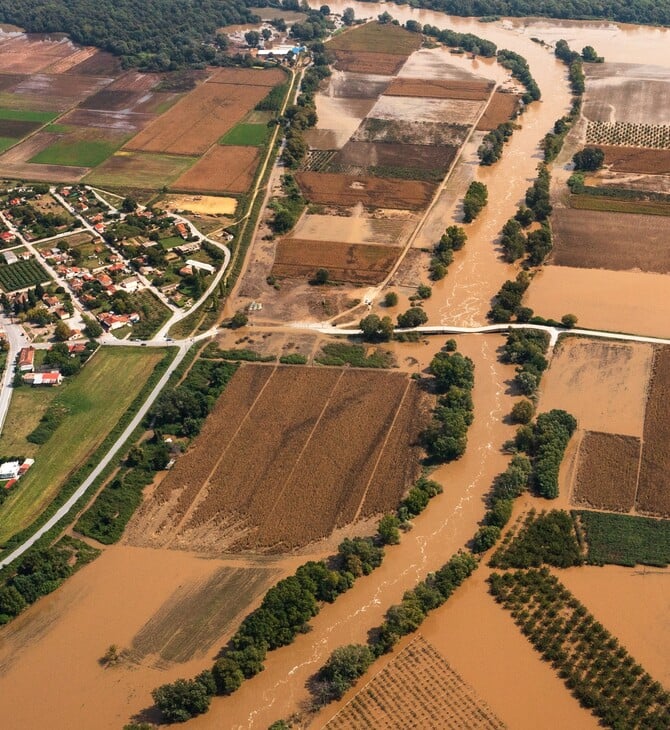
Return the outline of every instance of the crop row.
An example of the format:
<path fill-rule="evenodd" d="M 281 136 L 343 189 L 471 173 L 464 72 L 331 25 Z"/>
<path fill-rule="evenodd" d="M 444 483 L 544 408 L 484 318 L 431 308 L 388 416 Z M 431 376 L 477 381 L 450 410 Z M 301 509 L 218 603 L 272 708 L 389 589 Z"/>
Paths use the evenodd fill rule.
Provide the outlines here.
<path fill-rule="evenodd" d="M 639 123 L 594 121 L 588 123 L 586 139 L 587 143 L 631 147 L 638 147 L 658 149 L 670 149 L 670 125 L 655 125 Z"/>
<path fill-rule="evenodd" d="M 5 265 L 0 265 L 0 285 L 7 291 L 14 291 L 30 287 L 49 280 L 49 276 L 42 266 L 36 260 L 32 259 L 27 261 L 21 261 L 13 264 Z"/>

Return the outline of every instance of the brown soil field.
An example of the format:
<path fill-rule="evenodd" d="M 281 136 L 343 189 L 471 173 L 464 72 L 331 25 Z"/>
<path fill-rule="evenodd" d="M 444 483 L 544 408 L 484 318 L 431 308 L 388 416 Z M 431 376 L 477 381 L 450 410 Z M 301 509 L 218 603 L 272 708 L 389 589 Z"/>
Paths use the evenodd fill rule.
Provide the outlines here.
<path fill-rule="evenodd" d="M 670 150 L 664 150 L 629 147 L 619 147 L 599 145 L 605 154 L 605 165 L 615 172 L 629 172 L 647 174 L 670 174 Z"/>
<path fill-rule="evenodd" d="M 352 138 L 353 141 L 364 142 L 379 142 L 436 146 L 451 146 L 460 147 L 466 139 L 469 130 L 467 126 L 444 123 L 412 122 L 408 121 L 367 118 L 356 131 Z"/>
<path fill-rule="evenodd" d="M 380 54 L 388 54 L 393 53 L 402 54 L 406 57 L 421 46 L 421 35 L 406 30 L 396 25 L 371 22 L 338 34 L 328 42 L 327 47 L 330 50 L 348 51 L 355 52 L 361 51 Z"/>
<path fill-rule="evenodd" d="M 490 131 L 497 128 L 499 125 L 508 121 L 512 118 L 519 105 L 520 98 L 517 94 L 505 93 L 497 91 L 493 95 L 490 102 L 479 121 L 476 127 L 477 130 L 486 131 Z"/>
<path fill-rule="evenodd" d="M 123 151 L 115 154 L 93 170 L 87 177 L 86 182 L 103 186 L 159 189 L 168 184 L 179 176 L 194 162 L 193 158 L 178 156 L 131 153 Z"/>
<path fill-rule="evenodd" d="M 242 366 L 217 404 L 196 444 L 180 458 L 150 499 L 139 510 L 128 531 L 127 537 L 133 544 L 166 545 L 201 550 L 226 550 L 283 551 L 299 548 L 327 536 L 338 527 L 392 508 L 419 472 L 419 448 L 416 444 L 418 431 L 426 422 L 425 396 L 404 374 L 352 369 Z M 304 520 L 305 500 L 309 500 L 310 520 Z"/>
<path fill-rule="evenodd" d="M 640 461 L 640 440 L 634 437 L 588 431 L 584 435 L 580 443 L 577 468 L 572 496 L 572 501 L 575 505 L 620 512 L 628 512 L 633 510 L 637 488 L 638 469 Z"/>
<path fill-rule="evenodd" d="M 363 730 L 367 728 L 467 728 L 471 730 L 502 730 L 505 726 L 490 709 L 449 665 L 442 655 L 422 635 L 418 635 L 381 671 L 362 689 L 324 726 L 328 730 Z"/>
<path fill-rule="evenodd" d="M 557 209 L 552 216 L 552 229 L 555 239 L 551 262 L 555 265 L 590 269 L 599 268 L 614 270 L 636 270 L 665 274 L 670 273 L 670 218 L 623 213 L 605 213 L 597 211 L 566 209 Z"/>
<path fill-rule="evenodd" d="M 374 53 L 362 51 L 355 52 L 335 50 L 334 53 L 335 59 L 334 68 L 340 71 L 350 72 L 364 74 L 371 74 L 391 76 L 395 76 L 398 72 L 406 60 L 406 56 L 387 53 Z"/>
<path fill-rule="evenodd" d="M 246 146 L 223 146 L 215 145 L 192 167 L 183 174 L 173 183 L 172 188 L 176 190 L 222 193 L 243 193 L 248 191 L 254 179 L 259 156 L 259 148 Z"/>
<path fill-rule="evenodd" d="M 268 87 L 215 83 L 204 83 L 191 92 L 141 132 L 125 146 L 130 150 L 190 155 L 202 155 L 226 132 L 242 119 L 268 92 Z"/>
<path fill-rule="evenodd" d="M 12 92 L 26 108 L 37 107 L 42 110 L 64 111 L 93 94 L 109 83 L 109 79 L 90 76 L 78 76 L 67 74 L 34 74 L 27 77 L 14 87 Z"/>
<path fill-rule="evenodd" d="M 475 123 L 483 106 L 481 101 L 451 99 L 425 98 L 392 96 L 381 96 L 369 114 L 371 118 L 405 121 L 411 123 L 419 122 L 440 123 L 448 123 L 456 125 L 471 125 Z"/>
<path fill-rule="evenodd" d="M 208 80 L 209 83 L 220 83 L 251 86 L 258 86 L 271 88 L 284 82 L 288 79 L 285 72 L 278 68 L 261 70 L 256 69 L 230 68 L 223 68 L 215 70 Z"/>
<path fill-rule="evenodd" d="M 77 49 L 74 53 L 64 58 L 59 60 L 52 64 L 47 69 L 50 74 L 59 74 L 68 72 L 86 61 L 96 55 L 97 51 L 94 47 L 83 47 Z"/>
<path fill-rule="evenodd" d="M 486 81 L 442 80 L 433 79 L 429 80 L 403 77 L 394 79 L 384 93 L 388 96 L 395 96 L 469 100 L 476 100 L 483 101 L 488 99 L 493 83 Z"/>
<path fill-rule="evenodd" d="M 387 214 L 383 217 L 368 217 L 356 210 L 353 216 L 307 214 L 302 216 L 292 233 L 292 237 L 302 239 L 313 240 L 336 241 L 346 243 L 374 243 L 392 246 L 402 246 L 415 223 L 415 215 L 397 212 L 397 217 L 391 217 Z"/>
<path fill-rule="evenodd" d="M 131 90 L 115 89 L 104 89 L 89 97 L 80 105 L 82 108 L 105 111 L 118 111 L 134 107 L 136 103 L 142 95 Z"/>
<path fill-rule="evenodd" d="M 92 55 L 84 60 L 79 62 L 72 70 L 76 74 L 97 76 L 114 77 L 118 75 L 121 71 L 121 62 L 119 58 L 108 52 L 99 50 Z"/>
<path fill-rule="evenodd" d="M 668 402 L 668 394 L 670 386 L 670 347 L 658 348 L 655 354 L 644 423 L 644 442 L 640 467 L 638 492 L 636 506 L 640 512 L 666 517 L 670 517 L 670 416 Z"/>
<path fill-rule="evenodd" d="M 75 53 L 77 49 L 70 41 L 47 40 L 37 34 L 23 34 L 3 39 L 0 43 L 0 71 L 10 73 L 31 74 L 38 73 L 50 65 Z"/>
<path fill-rule="evenodd" d="M 413 210 L 424 208 L 429 204 L 435 190 L 435 185 L 426 182 L 321 173 L 299 172 L 295 177 L 305 196 L 311 202 L 339 206 L 352 206 L 360 203 L 367 207 L 384 208 L 393 208 Z"/>
<path fill-rule="evenodd" d="M 272 273 L 278 277 L 296 277 L 313 279 L 318 268 L 326 268 L 332 280 L 350 282 L 359 285 L 367 283 L 372 284 L 381 283 L 401 253 L 399 248 L 390 246 L 301 239 L 282 239 L 277 246 Z"/>
<path fill-rule="evenodd" d="M 643 429 L 646 395 L 653 356 L 653 347 L 643 344 L 627 344 L 568 337 L 560 341 L 549 368 L 542 380 L 539 405 L 539 410 L 543 412 L 555 408 L 562 408 L 575 415 L 580 429 L 585 430 L 641 437 Z"/>
<path fill-rule="evenodd" d="M 0 119 L 0 137 L 22 138 L 41 126 L 42 126 L 42 122 L 31 122 L 15 120 L 6 120 Z"/>
<path fill-rule="evenodd" d="M 10 89 L 23 80 L 24 76 L 20 74 L 6 74 L 2 73 L 4 74 L 0 74 L 0 91 L 5 91 Z"/>
<path fill-rule="evenodd" d="M 458 151 L 457 147 L 451 146 L 406 145 L 389 143 L 374 143 L 350 141 L 331 160 L 331 165 L 367 167 L 376 167 L 446 171 L 454 160 Z"/>
<path fill-rule="evenodd" d="M 61 118 L 60 123 L 67 125 L 71 125 L 83 127 L 106 128 L 128 133 L 136 133 L 155 120 L 156 116 L 152 114 L 121 111 L 104 111 L 77 107 Z"/>
<path fill-rule="evenodd" d="M 611 331 L 633 332 L 640 335 L 670 337 L 670 301 L 667 275 L 624 271 L 548 266 L 535 276 L 523 303 L 543 316 L 561 317 L 560 313 L 571 312 L 578 316 L 580 326 Z"/>
<path fill-rule="evenodd" d="M 666 124 L 670 118 L 670 99 L 668 94 L 670 73 L 666 69 L 666 79 L 652 79 L 641 77 L 622 78 L 620 68 L 615 76 L 597 79 L 589 78 L 586 85 L 586 94 L 583 109 L 583 116 L 592 121 L 641 123 L 652 124 Z"/>
<path fill-rule="evenodd" d="M 389 78 L 385 76 L 373 74 L 362 74 L 342 72 L 334 70 L 329 80 L 328 94 L 340 98 L 358 98 L 375 99 L 379 96 L 384 93 L 389 84 Z"/>

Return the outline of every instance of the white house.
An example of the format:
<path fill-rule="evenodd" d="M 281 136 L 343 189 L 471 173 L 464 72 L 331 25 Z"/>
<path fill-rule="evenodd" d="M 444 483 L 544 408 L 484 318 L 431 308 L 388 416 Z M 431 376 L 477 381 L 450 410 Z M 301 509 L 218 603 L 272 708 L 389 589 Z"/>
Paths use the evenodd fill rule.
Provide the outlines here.
<path fill-rule="evenodd" d="M 214 267 L 206 263 L 195 260 L 187 259 L 186 264 L 191 266 L 192 268 L 201 270 L 206 272 L 210 274 L 214 274 L 216 270 Z"/>
<path fill-rule="evenodd" d="M 0 465 L 0 481 L 4 481 L 14 479 L 16 479 L 18 476 L 20 466 L 19 461 L 12 461 L 6 462 Z"/>

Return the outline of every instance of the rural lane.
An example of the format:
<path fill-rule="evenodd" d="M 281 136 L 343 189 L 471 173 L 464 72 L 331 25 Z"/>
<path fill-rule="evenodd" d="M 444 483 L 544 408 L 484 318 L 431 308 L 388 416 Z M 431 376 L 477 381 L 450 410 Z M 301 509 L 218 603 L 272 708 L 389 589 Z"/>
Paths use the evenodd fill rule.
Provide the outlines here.
<path fill-rule="evenodd" d="M 189 349 L 190 342 L 179 344 L 179 351 L 174 359 L 131 421 L 106 454 L 90 474 L 73 494 L 57 511 L 51 518 L 20 546 L 0 562 L 0 569 L 4 568 L 23 554 L 36 542 L 70 512 L 76 503 L 88 490 L 116 455 L 133 432 L 139 425 L 151 406 L 165 386 L 169 378 L 181 362 Z"/>

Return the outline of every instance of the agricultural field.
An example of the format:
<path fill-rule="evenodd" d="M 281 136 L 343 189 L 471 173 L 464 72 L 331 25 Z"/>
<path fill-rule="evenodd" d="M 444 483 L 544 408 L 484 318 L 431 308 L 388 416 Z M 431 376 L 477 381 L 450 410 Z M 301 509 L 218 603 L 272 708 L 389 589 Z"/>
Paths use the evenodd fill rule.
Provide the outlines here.
<path fill-rule="evenodd" d="M 39 283 L 44 283 L 50 280 L 49 275 L 36 259 L 31 259 L 10 264 L 0 264 L 0 286 L 5 292 L 10 292 L 32 287 Z"/>
<path fill-rule="evenodd" d="M 586 140 L 587 144 L 631 147 L 635 148 L 640 147 L 664 150 L 670 149 L 670 125 L 654 125 L 643 123 L 604 122 L 589 122 L 586 133 Z"/>
<path fill-rule="evenodd" d="M 326 268 L 333 281 L 348 281 L 359 285 L 367 283 L 374 284 L 381 282 L 390 270 L 400 254 L 400 250 L 396 247 L 380 245 L 352 244 L 340 242 L 286 238 L 281 240 L 277 248 L 272 273 L 278 277 L 306 277 L 312 279 L 319 268 Z"/>
<path fill-rule="evenodd" d="M 283 552 L 297 549 L 329 536 L 334 529 L 393 508 L 418 474 L 421 450 L 417 443 L 418 432 L 427 422 L 426 396 L 406 375 L 384 371 L 286 366 L 242 365 L 205 423 L 199 439 L 177 463 L 138 511 L 126 534 L 130 544 L 221 551 Z M 309 502 L 311 520 L 302 519 L 306 498 Z M 222 444 L 221 449 L 211 449 L 213 442 Z"/>
<path fill-rule="evenodd" d="M 569 202 L 571 208 L 579 210 L 589 210 L 603 212 L 623 213 L 647 215 L 670 215 L 670 201 L 664 202 L 653 200 L 629 200 L 611 196 L 583 194 L 585 195 L 571 195 Z"/>
<path fill-rule="evenodd" d="M 670 174 L 670 150 L 660 150 L 632 147 L 622 147 L 599 145 L 600 149 L 605 153 L 604 165 L 614 172 L 623 173 L 662 174 Z"/>
<path fill-rule="evenodd" d="M 250 123 L 240 123 L 227 132 L 218 142 L 223 145 L 242 146 L 262 146 L 268 139 L 270 131 L 267 125 Z"/>
<path fill-rule="evenodd" d="M 554 234 L 554 246 L 551 261 L 554 265 L 589 269 L 632 270 L 665 274 L 670 273 L 670 220 L 660 216 L 647 216 L 627 213 L 613 214 L 596 211 L 572 209 L 557 209 L 552 216 L 552 230 Z"/>
<path fill-rule="evenodd" d="M 519 96 L 515 94 L 496 91 L 492 96 L 490 101 L 475 128 L 480 131 L 490 131 L 496 129 L 499 125 L 509 121 L 513 118 L 519 107 L 520 100 Z"/>
<path fill-rule="evenodd" d="M 384 92 L 385 96 L 415 97 L 428 98 L 483 101 L 487 100 L 494 85 L 492 81 L 477 81 L 425 79 L 416 79 L 400 77 L 394 79 Z"/>
<path fill-rule="evenodd" d="M 124 188 L 157 189 L 172 182 L 194 164 L 196 158 L 182 156 L 128 152 L 122 150 L 109 158 L 101 165 L 89 173 L 84 180 L 86 184 Z"/>
<path fill-rule="evenodd" d="M 93 356 L 80 373 L 64 384 L 57 393 L 57 401 L 68 413 L 48 439 L 35 454 L 36 463 L 22 479 L 19 486 L 5 501 L 0 509 L 0 542 L 4 542 L 11 536 L 31 523 L 54 497 L 67 476 L 75 469 L 98 447 L 132 402 L 165 353 L 161 349 L 127 348 L 103 348 Z M 11 402 L 8 419 L 15 418 L 15 411 L 29 404 L 30 400 L 19 399 Z M 114 382 L 114 388 L 109 387 L 110 382 Z"/>
<path fill-rule="evenodd" d="M 451 124 L 462 126 L 470 126 L 475 123 L 483 107 L 483 102 L 474 100 L 468 100 L 444 98 L 423 98 L 385 95 L 380 97 L 370 112 L 370 118 L 393 121 L 397 120 L 409 123 L 421 122 L 434 123 L 444 123 L 446 119 Z"/>
<path fill-rule="evenodd" d="M 186 171 L 172 183 L 172 189 L 186 192 L 197 191 L 212 193 L 246 193 L 253 182 L 259 157 L 259 152 L 257 148 L 252 146 L 223 146 L 215 145 L 192 167 Z"/>
<path fill-rule="evenodd" d="M 589 511 L 573 511 L 584 536 L 587 547 L 587 559 L 594 564 L 613 564 L 631 566 L 638 564 L 666 567 L 670 561 L 670 521 L 635 516 L 611 514 Z"/>
<path fill-rule="evenodd" d="M 481 730 L 502 730 L 505 726 L 489 708 L 450 666 L 441 654 L 420 633 L 380 672 L 345 705 L 324 727 L 328 730 L 347 730 L 406 728 L 465 728 Z"/>
<path fill-rule="evenodd" d="M 300 172 L 295 177 L 310 202 L 338 206 L 353 206 L 359 203 L 368 208 L 384 208 L 416 210 L 426 207 L 432 198 L 436 186 L 426 182 L 324 173 Z"/>
<path fill-rule="evenodd" d="M 394 25 L 374 23 L 368 23 L 362 26 L 346 31 L 337 35 L 328 42 L 328 49 L 356 52 L 361 51 L 386 54 L 393 53 L 407 57 L 421 46 L 421 36 Z"/>
<path fill-rule="evenodd" d="M 188 196 L 186 195 L 168 195 L 160 199 L 160 205 L 168 210 L 181 211 L 188 211 L 195 214 L 233 216 L 237 207 L 237 200 L 234 198 L 228 198 L 215 196 L 197 195 Z"/>
<path fill-rule="evenodd" d="M 134 151 L 201 156 L 226 133 L 242 120 L 253 107 L 267 95 L 269 87 L 277 82 L 277 71 L 270 71 L 267 83 L 262 77 L 267 72 L 259 70 L 252 72 L 259 75 L 263 83 L 252 85 L 248 80 L 250 70 L 241 70 L 238 83 L 237 69 L 226 69 L 223 82 L 220 73 L 213 82 L 206 82 L 195 89 L 159 118 L 139 133 L 126 145 L 126 149 Z"/>
<path fill-rule="evenodd" d="M 572 504 L 599 509 L 621 512 L 628 512 L 633 509 L 636 497 L 641 445 L 639 439 L 634 437 L 588 431 L 584 435 L 579 446 L 577 470 L 572 495 Z"/>
<path fill-rule="evenodd" d="M 367 118 L 354 134 L 351 140 L 359 142 L 381 142 L 394 143 L 400 145 L 426 145 L 431 149 L 442 146 L 451 146 L 460 147 L 467 137 L 469 129 L 466 125 L 461 125 L 449 122 L 438 122 L 434 123 L 415 121 Z"/>
<path fill-rule="evenodd" d="M 110 133 L 105 130 L 89 128 L 80 130 L 72 134 L 67 134 L 40 152 L 28 162 L 32 163 L 61 166 L 90 167 L 95 167 L 103 162 L 115 152 L 129 136 L 125 134 Z"/>

